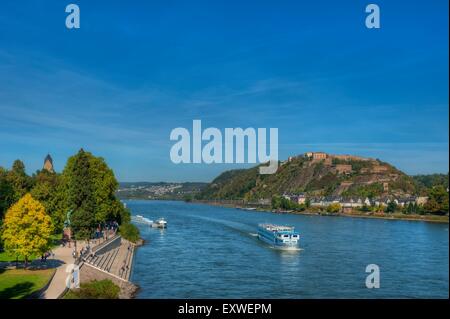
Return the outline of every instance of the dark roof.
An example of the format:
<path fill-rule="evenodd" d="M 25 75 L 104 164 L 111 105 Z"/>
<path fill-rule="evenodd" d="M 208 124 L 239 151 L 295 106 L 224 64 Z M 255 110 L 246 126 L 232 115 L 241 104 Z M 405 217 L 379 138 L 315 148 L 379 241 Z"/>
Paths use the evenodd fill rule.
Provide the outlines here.
<path fill-rule="evenodd" d="M 47 155 L 44 160 L 44 163 L 48 161 L 53 164 L 53 161 L 51 156 L 49 155 L 51 154 L 47 154 Z"/>

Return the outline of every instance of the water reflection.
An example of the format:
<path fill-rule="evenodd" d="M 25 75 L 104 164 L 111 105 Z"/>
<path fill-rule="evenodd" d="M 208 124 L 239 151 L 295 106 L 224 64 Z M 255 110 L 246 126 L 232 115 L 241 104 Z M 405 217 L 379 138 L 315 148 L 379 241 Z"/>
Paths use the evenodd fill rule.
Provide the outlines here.
<path fill-rule="evenodd" d="M 279 258 L 281 269 L 283 272 L 283 268 L 287 268 L 287 269 L 291 270 L 298 267 L 300 263 L 300 255 L 302 252 L 301 248 L 296 250 L 279 250 L 277 251 Z"/>

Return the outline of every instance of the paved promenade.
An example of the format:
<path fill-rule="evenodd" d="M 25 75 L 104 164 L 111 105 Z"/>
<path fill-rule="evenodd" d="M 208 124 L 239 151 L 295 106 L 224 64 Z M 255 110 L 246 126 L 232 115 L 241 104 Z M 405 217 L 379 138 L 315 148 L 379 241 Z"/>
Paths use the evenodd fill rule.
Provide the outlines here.
<path fill-rule="evenodd" d="M 105 251 L 94 257 L 87 257 L 85 261 L 98 268 L 121 278 L 127 281 L 130 275 L 134 250 L 134 245 L 125 240 L 121 239 L 118 246 L 113 245 L 109 239 L 107 245 L 113 246 Z M 75 260 L 72 256 L 73 248 L 73 242 L 70 248 L 66 245 L 65 247 L 59 247 L 53 250 L 54 256 L 53 260 L 58 261 L 55 275 L 45 292 L 40 297 L 44 299 L 56 299 L 63 293 L 66 288 L 66 280 L 69 274 L 66 270 L 68 265 L 73 264 Z M 101 247 L 105 240 L 94 240 L 90 242 L 91 248 Z M 87 243 L 78 241 L 77 244 L 77 250 L 79 251 L 88 244 Z M 110 239 L 113 239 L 113 235 Z"/>
<path fill-rule="evenodd" d="M 50 284 L 46 290 L 40 298 L 47 299 L 56 299 L 62 294 L 66 287 L 66 284 L 65 284 L 68 274 L 66 271 L 66 267 L 74 262 L 72 255 L 73 245 L 71 248 L 67 247 L 59 247 L 53 250 L 54 255 L 55 253 L 54 259 L 61 261 L 62 263 L 57 267 L 56 272 Z"/>

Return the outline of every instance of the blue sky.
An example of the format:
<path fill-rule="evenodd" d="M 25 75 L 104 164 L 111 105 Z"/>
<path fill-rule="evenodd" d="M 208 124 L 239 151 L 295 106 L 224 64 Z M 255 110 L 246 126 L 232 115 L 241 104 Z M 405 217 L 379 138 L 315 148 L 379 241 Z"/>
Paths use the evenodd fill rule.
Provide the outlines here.
<path fill-rule="evenodd" d="M 173 142 L 169 140 L 171 129 L 178 127 L 191 128 L 193 119 L 201 119 L 203 127 L 279 128 L 279 157 L 283 158 L 310 150 L 371 156 L 387 161 L 409 174 L 447 172 L 449 163 L 448 118 L 448 1 L 375 1 L 381 8 L 381 30 L 367 29 L 364 24 L 367 1 L 135 1 L 128 2 L 118 1 L 15 1 L 6 0 L 0 3 L 0 166 L 10 167 L 14 159 L 21 158 L 30 173 L 41 168 L 47 151 L 53 156 L 57 171 L 63 170 L 66 159 L 81 147 L 105 158 L 120 181 L 208 181 L 224 170 L 243 166 L 226 164 L 172 164 L 169 154 Z M 71 2 L 80 5 L 81 29 L 68 31 L 65 26 L 65 6 Z"/>

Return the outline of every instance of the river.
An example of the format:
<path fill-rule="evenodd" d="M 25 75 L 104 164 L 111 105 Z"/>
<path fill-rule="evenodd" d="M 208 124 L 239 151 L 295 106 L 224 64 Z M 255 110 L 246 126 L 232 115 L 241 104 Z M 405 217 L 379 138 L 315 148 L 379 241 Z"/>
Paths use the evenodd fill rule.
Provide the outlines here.
<path fill-rule="evenodd" d="M 168 228 L 164 230 L 150 228 L 144 225 L 138 225 L 142 238 L 148 242 L 136 251 L 131 281 L 141 286 L 137 298 L 449 298 L 449 244 L 448 224 L 429 223 L 425 222 L 321 216 L 313 216 L 247 211 L 237 209 L 170 201 L 131 201 L 125 201 L 133 215 L 139 214 L 152 219 L 163 217 L 168 221 Z M 281 251 L 273 249 L 256 239 L 257 224 L 262 222 L 295 226 L 301 237 L 301 251 Z M 380 288 L 366 289 L 367 264 L 377 264 L 380 270 Z"/>

